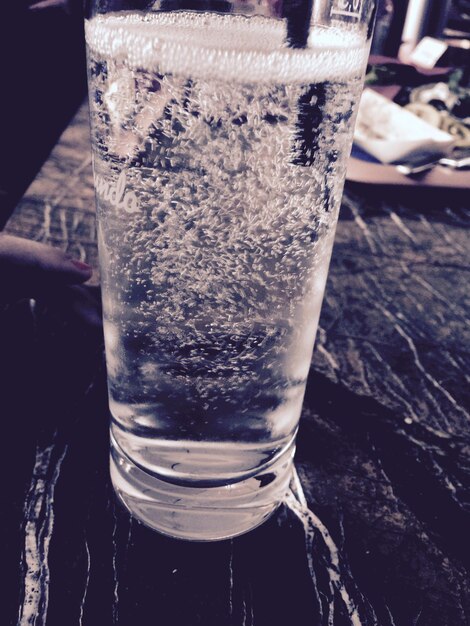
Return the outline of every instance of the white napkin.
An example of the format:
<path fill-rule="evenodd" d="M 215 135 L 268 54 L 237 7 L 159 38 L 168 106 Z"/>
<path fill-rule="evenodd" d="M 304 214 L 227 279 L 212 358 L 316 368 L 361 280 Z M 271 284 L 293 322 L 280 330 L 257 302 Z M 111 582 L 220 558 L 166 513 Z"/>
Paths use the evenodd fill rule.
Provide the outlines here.
<path fill-rule="evenodd" d="M 355 143 L 374 156 L 383 163 L 391 163 L 429 154 L 435 155 L 448 153 L 455 140 L 451 135 L 438 129 L 374 91 L 370 89 L 365 89 L 361 99 L 354 137 Z"/>

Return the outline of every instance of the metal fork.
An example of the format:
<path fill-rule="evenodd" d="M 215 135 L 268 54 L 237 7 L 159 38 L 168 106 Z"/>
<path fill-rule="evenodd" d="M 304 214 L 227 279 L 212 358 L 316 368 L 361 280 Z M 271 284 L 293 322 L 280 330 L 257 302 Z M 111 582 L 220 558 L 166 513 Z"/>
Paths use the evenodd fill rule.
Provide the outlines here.
<path fill-rule="evenodd" d="M 444 155 L 428 155 L 427 159 L 405 161 L 396 165 L 396 170 L 407 176 L 419 175 L 432 169 L 437 165 L 441 165 L 458 170 L 470 167 L 470 155 L 467 150 L 464 155 L 458 156 Z"/>

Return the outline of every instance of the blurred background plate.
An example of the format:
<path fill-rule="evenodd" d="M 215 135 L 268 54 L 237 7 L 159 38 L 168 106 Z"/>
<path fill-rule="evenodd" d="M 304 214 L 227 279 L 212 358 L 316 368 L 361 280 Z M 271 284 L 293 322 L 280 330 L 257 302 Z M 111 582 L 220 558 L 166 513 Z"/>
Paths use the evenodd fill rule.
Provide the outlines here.
<path fill-rule="evenodd" d="M 352 154 L 348 164 L 347 180 L 354 182 L 367 183 L 377 185 L 390 185 L 422 187 L 439 187 L 461 189 L 470 189 L 470 170 L 457 171 L 443 166 L 437 166 L 430 171 L 416 177 L 408 177 L 398 172 L 395 166 L 382 164 L 357 146 L 353 146 Z"/>

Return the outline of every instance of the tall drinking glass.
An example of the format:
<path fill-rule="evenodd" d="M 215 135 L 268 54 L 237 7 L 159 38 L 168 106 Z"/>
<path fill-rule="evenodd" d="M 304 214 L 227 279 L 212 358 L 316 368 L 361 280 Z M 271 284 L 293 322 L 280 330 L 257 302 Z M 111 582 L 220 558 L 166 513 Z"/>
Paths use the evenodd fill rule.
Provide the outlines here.
<path fill-rule="evenodd" d="M 136 518 L 160 532 L 187 539 L 212 540 L 238 535 L 262 523 L 282 501 L 289 485 L 297 430 L 325 284 L 352 137 L 353 125 L 369 48 L 375 1 L 369 0 L 280 0 L 95 0 L 87 10 L 86 32 L 93 153 L 111 426 L 111 477 L 119 498 Z"/>

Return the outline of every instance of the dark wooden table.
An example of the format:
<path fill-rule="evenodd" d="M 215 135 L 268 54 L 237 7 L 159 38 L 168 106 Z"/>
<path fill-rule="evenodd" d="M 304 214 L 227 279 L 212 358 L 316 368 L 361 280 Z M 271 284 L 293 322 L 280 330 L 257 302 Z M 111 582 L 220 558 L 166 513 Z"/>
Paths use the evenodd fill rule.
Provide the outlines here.
<path fill-rule="evenodd" d="M 301 422 L 296 463 L 301 486 L 265 525 L 237 539 L 209 544 L 188 543 L 159 536 L 130 518 L 115 500 L 108 476 L 108 418 L 101 331 L 87 327 L 65 296 L 16 303 L 2 310 L 1 338 L 3 450 L 1 534 L 3 579 L 0 624 L 118 626 L 343 626 L 462 626 L 470 623 L 468 572 L 470 565 L 470 468 L 468 300 L 470 208 L 464 195 L 447 190 L 401 190 L 347 185 Z M 97 266 L 87 109 L 83 105 L 6 226 L 8 231 L 59 246 Z M 98 302 L 97 275 L 89 292 Z"/>

